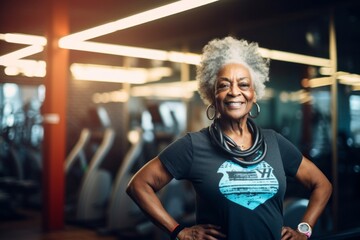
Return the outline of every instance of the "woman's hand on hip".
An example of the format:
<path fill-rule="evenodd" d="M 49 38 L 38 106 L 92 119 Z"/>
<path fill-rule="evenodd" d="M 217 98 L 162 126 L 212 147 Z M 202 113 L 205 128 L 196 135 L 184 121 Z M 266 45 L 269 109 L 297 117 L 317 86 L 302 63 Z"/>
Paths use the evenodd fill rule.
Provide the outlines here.
<path fill-rule="evenodd" d="M 191 227 L 185 228 L 178 234 L 178 239 L 183 240 L 216 240 L 225 239 L 226 237 L 227 236 L 220 231 L 220 227 L 215 225 L 209 224 L 201 224 L 199 225 L 195 225 Z"/>
<path fill-rule="evenodd" d="M 289 227 L 286 227 L 286 226 L 282 228 L 281 235 L 281 240 L 306 240 L 308 239 L 306 235 L 299 232 Z"/>

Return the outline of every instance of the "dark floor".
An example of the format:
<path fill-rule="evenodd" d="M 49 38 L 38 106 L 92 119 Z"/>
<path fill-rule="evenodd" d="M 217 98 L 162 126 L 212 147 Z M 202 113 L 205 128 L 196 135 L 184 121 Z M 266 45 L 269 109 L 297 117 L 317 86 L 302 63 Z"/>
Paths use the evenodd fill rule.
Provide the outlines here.
<path fill-rule="evenodd" d="M 64 229 L 60 231 L 56 231 L 48 233 L 43 233 L 41 226 L 42 225 L 41 212 L 36 210 L 28 210 L 24 211 L 19 211 L 19 216 L 16 218 L 4 220 L 0 220 L 0 239 L 3 240 L 86 240 L 120 240 L 115 236 L 102 236 L 97 233 L 96 230 L 93 230 L 70 225 L 66 225 Z"/>

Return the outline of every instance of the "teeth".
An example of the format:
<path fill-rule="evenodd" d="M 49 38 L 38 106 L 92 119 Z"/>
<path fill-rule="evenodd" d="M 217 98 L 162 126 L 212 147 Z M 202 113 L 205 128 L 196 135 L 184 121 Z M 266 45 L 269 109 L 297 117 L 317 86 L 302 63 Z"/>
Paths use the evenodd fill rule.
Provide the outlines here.
<path fill-rule="evenodd" d="M 241 103 L 239 102 L 228 102 L 227 105 L 232 106 L 241 106 Z"/>

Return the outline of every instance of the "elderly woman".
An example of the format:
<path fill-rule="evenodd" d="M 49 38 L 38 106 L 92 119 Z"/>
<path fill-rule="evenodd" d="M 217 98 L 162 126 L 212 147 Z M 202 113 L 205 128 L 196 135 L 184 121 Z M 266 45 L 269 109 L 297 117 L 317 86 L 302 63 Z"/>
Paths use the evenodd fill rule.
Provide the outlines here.
<path fill-rule="evenodd" d="M 268 63 L 260 56 L 258 45 L 230 37 L 210 41 L 203 49 L 202 61 L 197 70 L 197 78 L 199 82 L 199 92 L 205 103 L 209 104 L 206 114 L 213 122 L 210 126 L 197 132 L 188 133 L 171 144 L 135 174 L 128 186 L 127 192 L 143 211 L 151 218 L 154 223 L 168 233 L 171 239 L 187 240 L 216 239 L 238 240 L 243 239 L 275 240 L 284 239 L 308 239 L 311 235 L 312 229 L 325 207 L 331 194 L 332 188 L 330 183 L 323 173 L 292 144 L 279 134 L 272 130 L 259 128 L 252 119 L 261 112 L 257 101 L 263 96 L 269 70 Z M 196 192 L 196 226 L 183 226 L 167 213 L 155 193 L 162 188 L 174 178 L 190 180 Z M 294 177 L 311 191 L 307 209 L 297 230 L 284 226 L 282 212 L 287 177 Z"/>

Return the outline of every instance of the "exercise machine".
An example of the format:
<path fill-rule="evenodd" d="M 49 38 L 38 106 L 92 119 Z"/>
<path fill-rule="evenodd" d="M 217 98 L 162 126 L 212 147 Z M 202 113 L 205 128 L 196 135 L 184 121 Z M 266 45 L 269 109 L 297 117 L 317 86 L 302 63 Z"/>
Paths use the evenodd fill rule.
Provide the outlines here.
<path fill-rule="evenodd" d="M 172 127 L 164 128 L 161 123 L 161 114 L 156 106 L 152 106 L 149 111 L 143 111 L 142 123 L 142 127 L 129 132 L 129 137 L 130 147 L 121 164 L 116 175 L 108 208 L 107 215 L 107 227 L 99 230 L 100 234 L 115 234 L 122 239 L 158 239 L 167 239 L 163 232 L 149 220 L 149 219 L 126 193 L 126 188 L 128 183 L 135 172 L 160 151 L 164 145 L 168 144 L 179 136 L 179 131 L 175 116 L 171 111 L 168 115 L 173 121 Z M 158 193 L 158 195 L 166 210 L 177 220 L 186 224 L 194 221 L 194 207 L 195 201 L 192 187 L 184 181 L 178 181 L 174 179 Z M 152 124 L 145 123 L 148 115 L 150 113 Z M 156 149 L 155 152 L 147 152 L 148 149 Z"/>
<path fill-rule="evenodd" d="M 41 154 L 41 147 L 42 135 L 40 131 L 32 131 L 35 129 L 42 130 L 42 119 L 40 111 L 41 101 L 37 98 L 33 97 L 29 101 L 25 102 L 22 95 L 21 88 L 15 84 L 4 84 L 0 86 L 0 182 L 0 218 L 15 219 L 23 217 L 18 212 L 18 210 L 25 207 L 37 207 L 41 205 L 40 199 L 41 193 L 41 175 L 42 171 Z M 2 94 L 2 92 L 6 93 L 10 92 L 13 94 Z M 40 141 L 34 141 L 35 139 Z"/>
<path fill-rule="evenodd" d="M 99 119 L 102 126 L 98 129 L 94 129 L 84 128 L 81 132 L 79 139 L 67 157 L 64 166 L 67 182 L 67 187 L 66 206 L 65 208 L 67 221 L 83 225 L 91 225 L 99 223 L 105 219 L 106 211 L 106 205 L 111 191 L 112 177 L 109 171 L 108 171 L 101 166 L 113 144 L 115 136 L 115 131 L 111 128 L 108 114 L 104 108 L 100 107 L 96 109 L 96 115 Z M 81 180 L 76 185 L 80 187 L 77 190 L 71 189 L 74 185 L 74 181 L 71 181 L 72 178 L 77 178 Z"/>
<path fill-rule="evenodd" d="M 124 231 L 140 232 L 143 236 L 147 234 L 146 225 L 141 225 L 148 220 L 129 196 L 125 192 L 128 183 L 134 172 L 138 171 L 139 160 L 143 154 L 144 140 L 142 129 L 138 128 L 129 134 L 129 140 L 131 144 L 129 149 L 122 162 L 115 179 L 109 204 L 107 215 L 107 227 L 106 231 L 114 233 Z"/>

